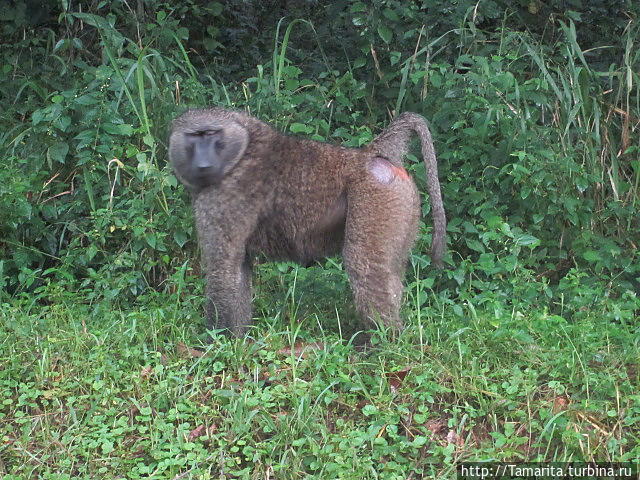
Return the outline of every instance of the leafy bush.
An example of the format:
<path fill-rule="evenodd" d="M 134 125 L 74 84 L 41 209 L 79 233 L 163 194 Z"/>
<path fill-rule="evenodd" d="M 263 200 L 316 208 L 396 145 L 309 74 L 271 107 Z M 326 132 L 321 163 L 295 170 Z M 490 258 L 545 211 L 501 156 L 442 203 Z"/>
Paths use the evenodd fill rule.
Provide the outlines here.
<path fill-rule="evenodd" d="M 233 59 L 250 62 L 224 34 L 235 24 L 241 37 L 251 31 L 248 17 L 269 7 L 250 2 L 223 9 L 219 5 L 150 3 L 133 12 L 121 4 L 99 4 L 84 12 L 63 10 L 53 23 L 53 6 L 47 20 L 27 24 L 18 9 L 2 26 L 17 42 L 3 44 L 2 89 L 14 93 L 1 124 L 6 128 L 0 144 L 6 158 L 0 204 L 9 213 L 2 218 L 2 282 L 8 292 L 29 291 L 53 279 L 92 289 L 96 295 L 122 299 L 162 286 L 166 278 L 195 254 L 195 240 L 185 194 L 165 164 L 165 137 L 171 117 L 184 106 L 214 104 L 243 107 L 287 132 L 358 147 L 368 142 L 393 111 L 414 110 L 430 118 L 437 144 L 448 214 L 452 270 L 439 278 L 439 286 L 468 296 L 494 290 L 507 300 L 518 286 L 500 281 L 514 275 L 541 280 L 552 304 L 557 284 L 573 266 L 588 270 L 592 276 L 616 276 L 612 296 L 637 289 L 638 180 L 640 172 L 630 119 L 636 110 L 638 57 L 632 52 L 638 26 L 629 23 L 609 56 L 612 67 L 600 71 L 590 64 L 571 15 L 553 24 L 557 31 L 551 46 L 536 32 L 509 31 L 502 19 L 506 12 L 499 2 L 489 2 L 476 9 L 462 1 L 455 12 L 439 2 L 421 10 L 416 3 L 377 1 L 369 4 L 353 1 L 344 6 L 320 2 L 299 7 L 294 13 L 331 15 L 339 25 L 353 25 L 337 42 L 328 24 L 298 19 L 274 21 L 271 30 L 260 32 L 250 49 L 265 48 L 267 38 L 276 45 L 254 65 L 238 65 L 233 71 L 254 71 L 241 83 L 220 83 L 231 72 L 220 58 L 219 63 L 202 62 L 203 56 L 229 53 Z M 429 240 L 429 228 L 424 230 L 415 259 L 420 262 Z M 413 157 L 410 167 L 421 184 L 425 168 Z M 18 36 L 20 26 L 46 35 Z M 31 52 L 29 62 L 17 61 L 27 51 Z M 337 56 L 336 47 L 352 46 Z M 212 28 L 199 28 L 207 20 Z"/>

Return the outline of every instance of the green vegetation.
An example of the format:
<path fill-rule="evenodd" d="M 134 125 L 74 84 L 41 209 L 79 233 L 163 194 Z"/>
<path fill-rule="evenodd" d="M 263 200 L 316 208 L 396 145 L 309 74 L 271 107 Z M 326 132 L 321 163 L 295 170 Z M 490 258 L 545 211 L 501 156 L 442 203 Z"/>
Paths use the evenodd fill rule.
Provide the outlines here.
<path fill-rule="evenodd" d="M 640 457 L 640 268 L 639 7 L 633 2 L 546 2 L 373 0 L 369 2 L 162 2 L 37 2 L 13 1 L 0 18 L 0 94 L 0 477 L 8 479 L 135 478 L 173 479 L 272 478 L 366 479 L 453 478 L 460 461 L 638 461 Z M 308 269 L 285 263 L 256 266 L 255 328 L 248 340 L 209 339 L 202 320 L 202 282 L 188 196 L 166 165 L 166 138 L 169 121 L 186 107 L 210 104 L 242 108 L 292 134 L 353 146 L 366 144 L 396 112 L 415 111 L 430 119 L 439 159 L 444 201 L 449 216 L 447 270 L 433 271 L 428 254 L 431 229 L 425 197 L 425 223 L 411 259 L 403 314 L 408 328 L 394 340 L 379 330 L 373 351 L 357 353 L 348 341 L 356 323 L 339 257 Z M 424 193 L 424 166 L 413 156 L 407 162 Z"/>

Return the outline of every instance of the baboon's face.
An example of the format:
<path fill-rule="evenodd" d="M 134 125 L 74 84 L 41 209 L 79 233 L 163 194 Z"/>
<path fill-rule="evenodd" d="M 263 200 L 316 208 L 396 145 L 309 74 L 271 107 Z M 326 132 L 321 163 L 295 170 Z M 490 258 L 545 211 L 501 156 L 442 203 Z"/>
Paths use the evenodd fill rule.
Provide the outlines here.
<path fill-rule="evenodd" d="M 169 154 L 172 165 L 177 176 L 187 187 L 195 191 L 211 186 L 218 185 L 237 163 L 245 152 L 248 141 L 248 135 L 245 128 L 231 119 L 217 116 L 210 111 L 192 111 L 185 114 L 176 120 L 170 140 Z"/>

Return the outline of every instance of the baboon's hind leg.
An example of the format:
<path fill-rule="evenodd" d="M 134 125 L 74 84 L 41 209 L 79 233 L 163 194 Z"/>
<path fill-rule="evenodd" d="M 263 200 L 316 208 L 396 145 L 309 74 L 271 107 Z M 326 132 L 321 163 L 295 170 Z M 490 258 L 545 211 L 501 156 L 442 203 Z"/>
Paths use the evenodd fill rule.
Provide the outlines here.
<path fill-rule="evenodd" d="M 348 206 L 343 253 L 345 268 L 348 274 L 357 310 L 366 327 L 372 327 L 378 319 L 388 326 L 398 330 L 403 326 L 399 314 L 403 290 L 402 282 L 406 267 L 408 254 L 415 240 L 419 215 L 418 195 L 414 184 L 402 167 L 398 167 L 383 159 L 375 158 L 370 162 L 365 179 L 350 186 L 348 194 Z"/>

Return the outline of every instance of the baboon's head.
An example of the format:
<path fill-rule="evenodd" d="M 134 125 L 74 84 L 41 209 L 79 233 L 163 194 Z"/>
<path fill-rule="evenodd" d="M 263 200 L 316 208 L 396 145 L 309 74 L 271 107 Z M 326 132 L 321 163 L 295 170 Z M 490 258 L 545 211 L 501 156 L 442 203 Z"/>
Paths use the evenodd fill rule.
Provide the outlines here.
<path fill-rule="evenodd" d="M 181 182 L 188 188 L 196 192 L 206 187 L 218 185 L 222 180 L 233 168 L 243 156 L 249 140 L 248 132 L 237 120 L 232 112 L 218 109 L 189 110 L 173 121 L 169 144 L 169 157 L 175 173 Z"/>

